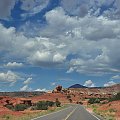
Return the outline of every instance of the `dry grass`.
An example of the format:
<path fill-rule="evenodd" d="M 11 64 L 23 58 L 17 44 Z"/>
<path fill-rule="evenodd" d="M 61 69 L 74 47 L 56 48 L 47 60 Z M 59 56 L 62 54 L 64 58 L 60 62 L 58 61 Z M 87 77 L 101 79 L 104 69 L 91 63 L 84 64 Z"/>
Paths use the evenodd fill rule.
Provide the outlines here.
<path fill-rule="evenodd" d="M 116 110 L 112 109 L 104 110 L 99 110 L 99 105 L 95 104 L 97 105 L 91 105 L 88 107 L 92 108 L 93 112 L 100 116 L 101 116 L 106 120 L 117 120 L 115 118 L 115 114 Z"/>
<path fill-rule="evenodd" d="M 27 112 L 28 111 L 24 112 L 25 113 L 21 116 L 17 116 L 8 114 L 9 115 L 4 115 L 0 117 L 0 120 L 31 120 L 32 118 L 36 118 L 36 117 L 51 113 L 52 112 L 58 111 L 67 107 L 69 105 L 64 105 L 60 107 L 51 108 L 53 109 L 38 111 L 40 110 L 35 111 L 31 111 Z"/>

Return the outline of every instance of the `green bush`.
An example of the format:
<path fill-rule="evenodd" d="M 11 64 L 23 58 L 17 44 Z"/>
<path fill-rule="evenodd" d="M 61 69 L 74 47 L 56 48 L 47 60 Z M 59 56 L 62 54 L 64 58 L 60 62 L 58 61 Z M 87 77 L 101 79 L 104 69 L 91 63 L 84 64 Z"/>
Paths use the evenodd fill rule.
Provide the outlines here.
<path fill-rule="evenodd" d="M 90 98 L 88 102 L 88 103 L 92 104 L 96 103 L 100 103 L 100 99 L 98 98 Z"/>
<path fill-rule="evenodd" d="M 37 107 L 36 106 L 32 106 L 31 109 L 32 110 L 37 110 Z"/>
<path fill-rule="evenodd" d="M 29 107 L 28 105 L 22 104 L 16 104 L 14 108 L 16 112 L 17 111 L 23 111 Z"/>
<path fill-rule="evenodd" d="M 7 108 L 11 110 L 14 110 L 14 106 L 12 105 L 6 105 Z"/>
<path fill-rule="evenodd" d="M 39 110 L 47 110 L 48 109 L 48 105 L 46 101 L 39 101 L 36 105 L 36 109 Z"/>
<path fill-rule="evenodd" d="M 50 107 L 54 106 L 55 103 L 52 101 L 46 101 L 47 105 Z"/>
<path fill-rule="evenodd" d="M 120 92 L 118 93 L 108 100 L 111 102 L 112 101 L 120 100 Z"/>
<path fill-rule="evenodd" d="M 60 107 L 61 104 L 57 98 L 56 101 L 57 102 L 49 101 L 40 101 L 33 106 L 32 105 L 31 110 L 47 110 L 49 106 L 50 107 L 51 107 L 55 105 L 58 107 Z"/>
<path fill-rule="evenodd" d="M 61 106 L 61 102 L 57 99 L 59 98 L 57 98 L 55 103 L 57 107 L 60 107 Z"/>
<path fill-rule="evenodd" d="M 90 98 L 88 101 L 88 103 L 92 104 L 96 103 L 100 103 L 100 101 L 108 100 L 108 98 Z M 100 104 L 102 104 L 106 103 L 104 102 L 102 103 Z"/>

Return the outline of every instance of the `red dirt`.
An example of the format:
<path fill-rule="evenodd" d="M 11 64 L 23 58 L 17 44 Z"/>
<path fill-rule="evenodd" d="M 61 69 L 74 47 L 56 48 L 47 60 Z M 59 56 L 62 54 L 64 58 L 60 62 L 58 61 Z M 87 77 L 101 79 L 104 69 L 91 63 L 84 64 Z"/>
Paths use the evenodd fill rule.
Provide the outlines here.
<path fill-rule="evenodd" d="M 40 96 L 34 97 L 33 96 L 32 100 L 34 103 L 40 101 L 44 100 L 47 101 L 47 100 L 51 101 L 55 101 L 56 99 L 57 98 L 58 98 L 60 102 L 65 103 L 69 103 L 69 102 L 66 95 L 61 93 L 47 93 L 45 94 Z"/>
<path fill-rule="evenodd" d="M 116 115 L 117 120 L 120 120 L 120 99 L 119 101 L 115 101 L 105 104 L 104 104 L 98 108 L 98 110 L 102 110 L 103 111 L 111 109 L 116 110 L 115 117 Z"/>

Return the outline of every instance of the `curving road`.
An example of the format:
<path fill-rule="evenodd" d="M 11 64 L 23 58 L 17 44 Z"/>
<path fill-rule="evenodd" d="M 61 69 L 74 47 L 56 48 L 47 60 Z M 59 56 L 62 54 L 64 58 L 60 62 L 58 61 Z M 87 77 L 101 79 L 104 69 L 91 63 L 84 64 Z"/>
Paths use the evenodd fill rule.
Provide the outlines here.
<path fill-rule="evenodd" d="M 31 120 L 102 120 L 100 119 L 86 111 L 84 107 L 80 105 L 74 105 L 72 106 L 71 106 L 60 111 L 56 112 L 46 115 L 33 119 Z"/>

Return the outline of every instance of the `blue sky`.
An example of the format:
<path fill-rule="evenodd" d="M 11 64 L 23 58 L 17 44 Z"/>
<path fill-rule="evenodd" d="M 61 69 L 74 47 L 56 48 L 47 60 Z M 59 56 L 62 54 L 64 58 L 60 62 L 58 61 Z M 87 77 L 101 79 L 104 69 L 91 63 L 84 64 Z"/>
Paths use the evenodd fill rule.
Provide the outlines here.
<path fill-rule="evenodd" d="M 120 0 L 68 0 L 47 0 L 1 0 L 0 3 L 0 91 L 28 91 L 35 90 L 39 91 L 44 90 L 51 90 L 57 85 L 61 85 L 66 88 L 76 83 L 84 85 L 89 87 L 100 86 L 107 86 L 115 84 L 120 82 L 120 47 L 119 49 L 120 43 Z"/>

